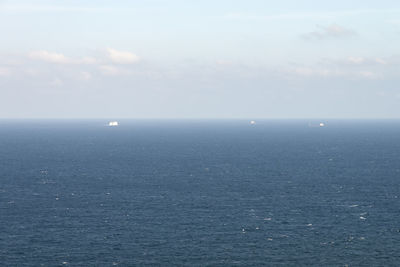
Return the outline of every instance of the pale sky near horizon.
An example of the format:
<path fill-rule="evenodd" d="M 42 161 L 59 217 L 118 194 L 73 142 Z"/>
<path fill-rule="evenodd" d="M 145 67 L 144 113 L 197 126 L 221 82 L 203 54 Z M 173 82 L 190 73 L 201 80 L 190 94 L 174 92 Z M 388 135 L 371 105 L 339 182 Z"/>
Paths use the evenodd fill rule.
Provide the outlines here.
<path fill-rule="evenodd" d="M 295 0 L 268 1 L 264 0 L 207 0 L 85 1 L 70 0 L 44 1 L 0 0 L 0 118 L 400 118 L 400 1 L 348 0 L 327 1 Z"/>

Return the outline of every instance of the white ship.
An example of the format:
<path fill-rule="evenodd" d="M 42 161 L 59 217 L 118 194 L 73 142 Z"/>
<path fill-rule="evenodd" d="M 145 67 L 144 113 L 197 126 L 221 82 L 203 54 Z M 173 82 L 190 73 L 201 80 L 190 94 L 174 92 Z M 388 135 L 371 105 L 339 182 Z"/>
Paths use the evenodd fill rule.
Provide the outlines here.
<path fill-rule="evenodd" d="M 309 123 L 308 126 L 312 128 L 317 127 L 324 127 L 327 125 L 323 122 L 318 122 L 320 123 L 311 122 L 313 123 Z"/>
<path fill-rule="evenodd" d="M 119 125 L 117 121 L 111 121 L 107 124 L 109 125 L 107 126 L 114 127 Z"/>

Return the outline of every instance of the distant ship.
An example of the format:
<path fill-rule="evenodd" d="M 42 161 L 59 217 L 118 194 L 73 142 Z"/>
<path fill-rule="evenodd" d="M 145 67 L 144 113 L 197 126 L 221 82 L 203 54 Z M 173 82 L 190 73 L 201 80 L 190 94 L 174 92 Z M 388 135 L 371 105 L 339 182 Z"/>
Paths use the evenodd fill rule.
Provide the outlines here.
<path fill-rule="evenodd" d="M 110 121 L 108 125 L 108 126 L 112 127 L 117 126 L 119 125 L 117 121 Z"/>
<path fill-rule="evenodd" d="M 324 127 L 327 125 L 323 122 L 319 122 L 321 123 L 309 123 L 308 126 L 313 128 L 314 127 Z"/>

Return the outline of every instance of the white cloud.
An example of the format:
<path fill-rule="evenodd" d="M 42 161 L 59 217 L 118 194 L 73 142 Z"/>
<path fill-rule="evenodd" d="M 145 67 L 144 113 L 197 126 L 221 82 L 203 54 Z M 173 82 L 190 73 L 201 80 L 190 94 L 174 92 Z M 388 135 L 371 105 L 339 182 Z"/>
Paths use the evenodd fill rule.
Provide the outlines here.
<path fill-rule="evenodd" d="M 105 75 L 115 76 L 116 75 L 121 74 L 120 70 L 116 67 L 111 65 L 103 65 L 99 67 L 100 71 Z"/>
<path fill-rule="evenodd" d="M 50 83 L 51 86 L 58 87 L 62 86 L 64 83 L 61 79 L 57 78 L 54 78 Z"/>
<path fill-rule="evenodd" d="M 342 72 L 335 71 L 331 70 L 318 68 L 304 67 L 298 67 L 290 70 L 289 72 L 291 72 L 297 75 L 302 76 L 310 77 L 315 76 L 323 77 L 334 76 L 332 77 L 342 76 Z"/>
<path fill-rule="evenodd" d="M 23 70 L 23 72 L 24 74 L 30 77 L 36 77 L 38 76 L 43 72 L 37 68 L 34 68 L 28 67 Z"/>
<path fill-rule="evenodd" d="M 81 71 L 83 72 L 80 72 L 80 75 L 81 79 L 87 81 L 92 79 L 92 77 L 91 73 L 85 71 Z"/>
<path fill-rule="evenodd" d="M 11 72 L 9 68 L 0 67 L 0 76 L 8 76 L 12 73 Z"/>
<path fill-rule="evenodd" d="M 233 62 L 228 60 L 217 60 L 216 63 L 217 65 L 224 66 L 229 66 L 233 65 Z"/>
<path fill-rule="evenodd" d="M 44 61 L 49 63 L 62 64 L 94 64 L 98 62 L 98 60 L 94 58 L 90 57 L 84 57 L 80 59 L 76 59 L 70 58 L 61 53 L 50 52 L 45 50 L 41 50 L 39 51 L 34 51 L 30 53 L 29 54 L 29 58 L 36 60 Z"/>
<path fill-rule="evenodd" d="M 366 59 L 362 57 L 349 57 L 347 61 L 352 64 L 361 64 L 365 63 Z"/>
<path fill-rule="evenodd" d="M 108 47 L 107 51 L 109 59 L 114 63 L 119 64 L 128 64 L 137 63 L 140 59 L 138 56 L 130 52 L 124 51 L 119 51 L 115 49 L 109 48 Z"/>
<path fill-rule="evenodd" d="M 91 57 L 83 57 L 82 59 L 74 61 L 78 64 L 95 64 L 99 62 L 99 60 L 95 58 Z"/>
<path fill-rule="evenodd" d="M 339 59 L 332 59 L 326 58 L 321 61 L 324 65 L 332 66 L 349 67 L 351 66 L 356 67 L 361 67 L 359 66 L 368 67 L 372 67 L 387 66 L 391 65 L 396 64 L 396 57 L 386 57 L 384 58 L 380 57 L 376 57 L 352 56 L 348 56 L 350 57 Z"/>
<path fill-rule="evenodd" d="M 367 64 L 371 65 L 375 64 L 382 65 L 386 65 L 387 63 L 387 61 L 381 58 L 374 58 L 356 57 L 348 57 L 348 58 L 346 62 L 350 64 L 359 65 Z"/>
<path fill-rule="evenodd" d="M 387 61 L 381 58 L 376 58 L 374 61 L 379 64 L 386 65 L 387 63 Z"/>
<path fill-rule="evenodd" d="M 68 64 L 72 63 L 72 60 L 69 58 L 60 53 L 54 53 L 43 50 L 39 51 L 34 51 L 29 54 L 29 57 L 32 59 L 44 61 L 52 63 L 63 64 Z"/>
<path fill-rule="evenodd" d="M 301 35 L 304 39 L 311 40 L 318 40 L 344 38 L 353 37 L 357 35 L 357 33 L 353 30 L 340 26 L 336 24 L 333 24 L 329 26 L 317 26 L 318 30 Z"/>
<path fill-rule="evenodd" d="M 371 79 L 378 79 L 382 77 L 378 74 L 374 72 L 370 71 L 359 71 L 358 74 L 359 75 L 364 78 Z"/>
<path fill-rule="evenodd" d="M 311 78 L 340 78 L 361 79 L 379 79 L 383 77 L 381 75 L 372 71 L 360 70 L 340 70 L 328 68 L 314 67 L 298 67 L 296 68 L 291 68 L 284 71 L 285 72 L 291 74 L 302 77 Z"/>

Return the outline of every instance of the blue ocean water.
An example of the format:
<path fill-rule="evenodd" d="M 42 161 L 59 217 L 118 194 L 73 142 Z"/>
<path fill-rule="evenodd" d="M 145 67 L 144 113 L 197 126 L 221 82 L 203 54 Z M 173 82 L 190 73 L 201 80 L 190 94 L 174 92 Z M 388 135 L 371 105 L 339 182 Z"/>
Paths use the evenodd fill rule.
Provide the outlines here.
<path fill-rule="evenodd" d="M 96 120 L 32 121 L 14 121 L 2 120 L 0 126 L 0 264 L 4 266 L 256 266 L 398 266 L 400 261 L 400 121 L 327 121 L 325 127 L 314 127 L 317 123 L 302 120 L 258 121 L 254 126 L 243 120 L 188 121 L 120 120 L 120 127 L 105 127 L 107 121 Z"/>

